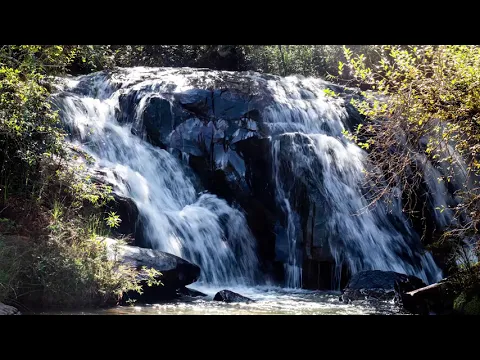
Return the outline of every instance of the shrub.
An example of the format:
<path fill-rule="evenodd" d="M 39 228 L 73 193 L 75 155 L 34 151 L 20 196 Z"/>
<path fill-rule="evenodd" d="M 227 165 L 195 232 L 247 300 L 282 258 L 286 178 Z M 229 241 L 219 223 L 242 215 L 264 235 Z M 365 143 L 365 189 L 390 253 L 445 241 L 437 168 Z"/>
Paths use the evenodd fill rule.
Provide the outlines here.
<path fill-rule="evenodd" d="M 346 63 L 339 63 L 340 73 L 347 66 L 357 81 L 366 85 L 374 91 L 362 91 L 363 99 L 351 101 L 367 119 L 366 123 L 359 126 L 354 133 L 345 132 L 346 136 L 355 141 L 368 152 L 368 158 L 373 166 L 365 170 L 366 182 L 370 188 L 369 199 L 372 206 L 378 201 L 390 201 L 398 195 L 396 188 L 402 189 L 404 209 L 411 219 L 420 219 L 426 228 L 424 207 L 419 210 L 419 203 L 423 203 L 425 167 L 430 163 L 438 169 L 443 169 L 437 181 L 445 183 L 454 194 L 457 203 L 447 208 L 430 209 L 439 213 L 448 210 L 453 214 L 453 220 L 446 229 L 437 229 L 439 246 L 447 242 L 454 252 L 461 250 L 466 243 L 477 242 L 475 247 L 478 251 L 478 232 L 480 228 L 480 197 L 478 179 L 480 172 L 480 128 L 478 124 L 480 117 L 480 47 L 474 46 L 444 45 L 415 47 L 383 46 L 381 50 L 382 57 L 371 66 L 366 65 L 366 56 L 353 54 L 351 50 L 344 48 Z"/>
<path fill-rule="evenodd" d="M 114 213 L 104 214 L 105 205 L 112 200 L 110 187 L 93 181 L 87 170 L 85 162 L 77 162 L 78 155 L 68 144 L 57 113 L 52 108 L 49 101 L 49 75 L 62 73 L 73 60 L 87 56 L 98 49 L 56 46 L 5 45 L 0 48 L 0 165 L 0 262 L 0 301 L 15 302 L 28 306 L 54 306 L 69 307 L 101 305 L 115 302 L 127 291 L 141 291 L 136 270 L 108 260 L 105 247 L 96 240 L 96 236 L 108 234 L 109 227 L 117 227 L 121 219 Z M 86 63 L 92 65 L 96 62 L 92 60 Z"/>

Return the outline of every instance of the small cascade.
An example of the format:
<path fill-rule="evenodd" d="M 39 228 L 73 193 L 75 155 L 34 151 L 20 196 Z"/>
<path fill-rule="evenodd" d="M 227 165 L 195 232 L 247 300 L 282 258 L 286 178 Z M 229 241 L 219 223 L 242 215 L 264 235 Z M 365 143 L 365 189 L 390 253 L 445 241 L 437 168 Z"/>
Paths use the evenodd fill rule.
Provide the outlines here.
<path fill-rule="evenodd" d="M 87 87 L 84 82 L 81 89 L 78 82 L 73 82 L 54 100 L 61 111 L 62 120 L 72 135 L 72 142 L 95 159 L 95 166 L 105 177 L 119 195 L 131 198 L 139 209 L 145 236 L 151 247 L 182 257 L 200 266 L 202 273 L 200 281 L 212 284 L 246 285 L 254 283 L 258 268 L 255 241 L 241 211 L 228 205 L 226 201 L 208 193 L 199 193 L 191 179 L 186 173 L 182 161 L 173 156 L 169 151 L 153 146 L 135 133 L 141 123 L 145 99 L 158 95 L 162 86 L 162 78 L 142 88 L 143 92 L 136 95 L 142 97 L 135 112 L 135 118 L 125 122 L 119 121 L 119 97 L 137 89 L 129 86 L 127 82 L 140 75 L 134 70 L 118 90 L 118 84 L 111 84 L 105 76 L 92 77 Z M 170 78 L 171 82 L 178 84 L 183 83 L 183 76 Z M 183 160 L 189 158 L 185 154 Z"/>
<path fill-rule="evenodd" d="M 286 271 L 287 286 L 300 287 L 302 274 L 301 267 L 301 254 L 297 246 L 304 229 L 292 220 L 296 215 L 291 205 L 294 200 L 293 192 L 302 184 L 308 189 L 309 201 L 316 204 L 320 217 L 313 220 L 320 224 L 318 231 L 327 245 L 330 255 L 335 261 L 335 281 L 338 287 L 343 264 L 352 273 L 368 269 L 389 270 L 416 275 L 428 283 L 439 279 L 441 275 L 430 254 L 421 252 L 418 236 L 414 234 L 402 212 L 400 197 L 388 208 L 381 203 L 371 210 L 363 196 L 362 179 L 366 153 L 343 136 L 342 131 L 352 127 L 352 119 L 345 107 L 343 99 L 330 97 L 324 93 L 329 83 L 316 79 L 301 79 L 297 77 L 288 77 L 283 79 L 269 82 L 275 103 L 264 111 L 264 121 L 271 131 L 273 160 L 277 201 L 285 214 L 289 249 L 289 256 Z"/>

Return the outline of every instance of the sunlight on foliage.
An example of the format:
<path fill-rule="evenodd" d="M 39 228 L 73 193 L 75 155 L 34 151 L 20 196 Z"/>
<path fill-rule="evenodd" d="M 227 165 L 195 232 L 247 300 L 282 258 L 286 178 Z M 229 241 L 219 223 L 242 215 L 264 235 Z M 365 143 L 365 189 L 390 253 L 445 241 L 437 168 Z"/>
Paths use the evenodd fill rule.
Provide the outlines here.
<path fill-rule="evenodd" d="M 463 244 L 463 239 L 477 237 L 480 226 L 480 197 L 478 179 L 480 172 L 480 87 L 480 48 L 476 46 L 459 45 L 413 46 L 382 46 L 379 62 L 368 65 L 362 55 L 354 54 L 345 46 L 344 51 L 346 63 L 338 66 L 341 72 L 346 65 L 364 90 L 361 98 L 352 99 L 352 103 L 367 119 L 367 124 L 354 132 L 344 132 L 345 136 L 368 151 L 368 158 L 373 165 L 372 170 L 366 172 L 366 183 L 375 185 L 369 195 L 372 203 L 393 195 L 397 186 L 404 192 L 404 211 L 415 217 L 418 194 L 422 185 L 424 169 L 428 161 L 447 170 L 437 181 L 448 184 L 454 182 L 458 188 L 455 193 L 457 205 L 448 209 L 453 211 L 454 221 L 442 235 L 442 239 Z M 433 210 L 442 213 L 447 210 L 443 206 Z M 382 168 L 381 172 L 373 169 Z"/>

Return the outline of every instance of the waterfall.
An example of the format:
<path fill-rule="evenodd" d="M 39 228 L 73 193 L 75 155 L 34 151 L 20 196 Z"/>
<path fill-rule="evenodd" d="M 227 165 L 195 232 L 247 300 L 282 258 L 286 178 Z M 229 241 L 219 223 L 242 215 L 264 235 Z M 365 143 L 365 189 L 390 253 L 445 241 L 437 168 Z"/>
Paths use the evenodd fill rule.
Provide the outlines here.
<path fill-rule="evenodd" d="M 327 96 L 324 90 L 331 85 L 322 80 L 243 73 L 211 71 L 204 69 L 145 68 L 138 67 L 111 73 L 100 73 L 69 80 L 55 98 L 64 124 L 69 130 L 72 142 L 96 159 L 94 166 L 104 174 L 116 193 L 131 198 L 138 207 L 145 236 L 152 247 L 184 258 L 200 266 L 202 270 L 201 281 L 214 285 L 249 285 L 258 283 L 259 261 L 257 257 L 257 241 L 252 235 L 243 212 L 215 195 L 202 191 L 188 166 L 190 157 L 208 157 L 209 167 L 225 171 L 226 181 L 236 181 L 240 188 L 248 188 L 244 160 L 234 147 L 250 138 L 270 139 L 272 178 L 276 204 L 281 214 L 287 245 L 287 254 L 284 260 L 286 287 L 302 288 L 302 267 L 306 256 L 305 215 L 313 206 L 315 215 L 310 218 L 314 231 L 313 240 L 335 266 L 334 283 L 338 286 L 343 266 L 353 273 L 366 269 L 389 270 L 415 275 L 428 283 L 439 280 L 442 275 L 430 254 L 422 249 L 420 240 L 402 212 L 400 191 L 388 207 L 380 202 L 370 209 L 364 197 L 363 179 L 367 153 L 341 134 L 359 120 L 347 109 L 344 98 Z M 247 109 L 235 103 L 235 93 L 248 93 Z M 437 171 L 429 166 L 425 171 L 431 188 L 439 188 L 433 181 Z M 435 193 L 433 199 L 438 205 L 446 202 L 444 194 Z M 261 113 L 257 120 L 245 115 L 250 113 L 251 107 Z M 160 123 L 152 123 L 151 117 L 162 113 Z M 222 104 L 214 103 L 215 96 Z"/>
<path fill-rule="evenodd" d="M 166 150 L 152 146 L 140 136 L 133 135 L 141 122 L 142 107 L 148 97 L 159 93 L 161 89 L 149 87 L 143 94 L 135 113 L 135 118 L 125 123 L 119 122 L 118 112 L 119 106 L 119 96 L 127 94 L 136 88 L 128 86 L 128 81 L 121 84 L 124 88 L 118 89 L 118 84 L 110 83 L 108 78 L 100 74 L 90 78 L 86 85 L 80 81 L 70 81 L 62 93 L 56 95 L 55 102 L 60 109 L 62 120 L 72 135 L 71 141 L 95 159 L 95 167 L 105 174 L 108 182 L 114 185 L 114 191 L 120 195 L 131 198 L 138 208 L 144 228 L 145 235 L 152 248 L 167 252 L 186 259 L 200 266 L 202 273 L 199 281 L 214 285 L 239 285 L 252 284 L 255 280 L 257 269 L 256 243 L 241 211 L 228 205 L 226 201 L 208 193 L 198 193 L 190 177 L 186 174 L 181 161 Z M 182 76 L 172 81 L 178 84 L 182 83 Z M 132 76 L 140 76 L 140 72 L 132 72 Z"/>
<path fill-rule="evenodd" d="M 336 265 L 335 287 L 339 286 L 342 264 L 346 265 L 351 273 L 369 269 L 390 270 L 418 276 L 427 283 L 441 279 L 441 273 L 430 254 L 420 252 L 418 236 L 412 231 L 402 211 L 400 195 L 388 209 L 381 201 L 372 209 L 368 209 L 368 204 L 362 195 L 362 179 L 366 153 L 343 136 L 342 131 L 348 129 L 352 120 L 345 107 L 343 99 L 327 96 L 324 90 L 329 84 L 319 79 L 305 79 L 297 77 L 289 77 L 279 80 L 271 80 L 267 83 L 274 97 L 274 104 L 264 110 L 264 122 L 268 125 L 272 137 L 273 169 L 275 180 L 277 202 L 286 215 L 286 223 L 289 246 L 288 262 L 285 266 L 287 286 L 299 287 L 302 281 L 301 256 L 298 243 L 302 235 L 302 228 L 293 220 L 296 214 L 291 205 L 294 200 L 291 194 L 299 183 L 308 183 L 309 196 L 317 196 L 319 208 L 322 212 L 322 232 Z"/>

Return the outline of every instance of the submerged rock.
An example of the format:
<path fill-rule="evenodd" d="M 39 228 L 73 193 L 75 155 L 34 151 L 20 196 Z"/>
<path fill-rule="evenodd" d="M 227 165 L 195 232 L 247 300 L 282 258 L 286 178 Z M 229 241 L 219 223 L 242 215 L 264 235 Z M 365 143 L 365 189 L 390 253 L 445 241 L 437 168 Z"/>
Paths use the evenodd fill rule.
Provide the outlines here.
<path fill-rule="evenodd" d="M 208 295 L 194 289 L 190 289 L 186 287 L 181 287 L 183 288 L 177 289 L 177 294 L 191 297 L 205 297 Z"/>
<path fill-rule="evenodd" d="M 369 300 L 392 301 L 398 304 L 402 304 L 402 294 L 427 286 L 422 280 L 414 276 L 399 273 L 391 271 L 371 270 L 365 270 L 357 273 L 353 275 L 343 292 L 341 300 L 345 302 L 360 300 Z"/>
<path fill-rule="evenodd" d="M 127 298 L 148 302 L 164 299 L 174 298 L 176 295 L 176 290 L 184 287 L 196 281 L 200 275 L 200 267 L 174 255 L 167 253 L 161 251 L 120 244 L 116 240 L 108 238 L 103 239 L 107 245 L 108 259 L 125 264 L 130 264 L 139 270 L 143 267 L 152 268 L 162 273 L 158 280 L 162 281 L 162 285 L 156 286 L 143 286 L 143 294 L 133 293 L 127 294 Z"/>
<path fill-rule="evenodd" d="M 248 302 L 253 302 L 255 301 L 251 299 L 234 292 L 229 290 L 222 290 L 215 294 L 214 298 L 212 299 L 215 301 L 220 301 L 228 303 L 237 302 L 245 302 L 250 303 Z"/>
<path fill-rule="evenodd" d="M 21 312 L 16 308 L 12 306 L 6 305 L 2 303 L 0 303 L 0 315 L 21 315 Z"/>

